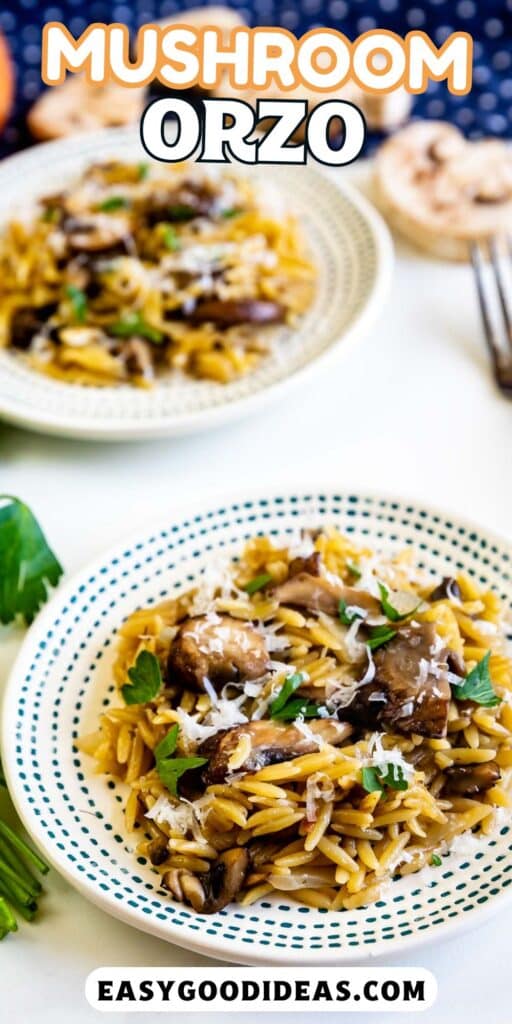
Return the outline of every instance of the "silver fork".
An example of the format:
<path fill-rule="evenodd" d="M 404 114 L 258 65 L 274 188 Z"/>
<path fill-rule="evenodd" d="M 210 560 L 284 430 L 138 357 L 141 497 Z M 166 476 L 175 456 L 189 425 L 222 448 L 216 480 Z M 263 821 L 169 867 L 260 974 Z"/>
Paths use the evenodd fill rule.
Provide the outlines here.
<path fill-rule="evenodd" d="M 503 274 L 500 255 L 496 239 L 492 239 L 489 244 L 489 274 L 486 273 L 484 252 L 478 242 L 471 245 L 471 260 L 474 272 L 486 343 L 491 357 L 496 382 L 498 387 L 508 398 L 512 398 L 512 315 L 507 294 L 507 288 Z M 496 304 L 496 296 L 498 300 L 498 314 L 501 321 L 501 332 L 492 311 Z M 512 248 L 510 240 L 506 241 L 506 251 L 508 258 L 512 260 Z M 500 342 L 500 333 L 504 339 Z"/>

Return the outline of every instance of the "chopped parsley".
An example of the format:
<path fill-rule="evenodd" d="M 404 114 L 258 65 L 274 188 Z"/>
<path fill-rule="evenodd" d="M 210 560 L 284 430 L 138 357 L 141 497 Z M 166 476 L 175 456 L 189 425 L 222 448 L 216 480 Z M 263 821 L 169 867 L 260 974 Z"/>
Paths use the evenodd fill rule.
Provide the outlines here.
<path fill-rule="evenodd" d="M 469 700 L 486 707 L 493 707 L 502 702 L 495 692 L 493 687 L 489 669 L 490 651 L 488 651 L 484 657 L 472 670 L 460 685 L 456 684 L 452 685 L 452 693 L 456 700 Z"/>
<path fill-rule="evenodd" d="M 248 594 L 251 595 L 264 588 L 268 583 L 272 582 L 273 578 L 271 574 L 264 573 L 255 577 L 243 586 L 243 590 Z"/>
<path fill-rule="evenodd" d="M 151 700 L 159 693 L 162 683 L 160 667 L 158 660 L 152 652 L 143 649 L 138 655 L 134 665 L 128 669 L 128 677 L 130 681 L 122 687 L 122 695 L 127 705 L 140 704 Z"/>
<path fill-rule="evenodd" d="M 378 584 L 381 597 L 381 603 L 382 611 L 391 622 L 400 622 L 414 613 L 422 602 L 420 600 L 417 605 L 405 613 L 401 613 L 393 606 L 389 600 L 389 590 L 381 583 Z"/>
<path fill-rule="evenodd" d="M 19 615 L 29 624 L 48 596 L 48 586 L 56 586 L 63 572 L 61 565 L 50 548 L 38 523 L 28 506 L 15 497 L 0 495 L 0 622 L 7 624 Z"/>
<path fill-rule="evenodd" d="M 239 215 L 242 211 L 238 208 L 234 207 L 232 208 L 228 208 L 221 211 L 222 218 L 226 219 L 230 219 Z"/>
<path fill-rule="evenodd" d="M 348 571 L 357 579 L 361 579 L 362 573 L 357 564 L 353 562 L 348 562 L 346 563 Z"/>
<path fill-rule="evenodd" d="M 137 168 L 138 178 L 139 181 L 145 181 L 149 174 L 150 169 L 148 163 L 143 162 L 139 163 Z"/>
<path fill-rule="evenodd" d="M 178 781 L 184 773 L 192 769 L 202 766 L 208 762 L 207 758 L 197 756 L 187 757 L 172 757 L 176 748 L 179 732 L 179 724 L 174 724 L 165 737 L 156 747 L 154 751 L 157 772 L 161 780 L 172 795 L 178 796 Z"/>
<path fill-rule="evenodd" d="M 66 286 L 66 295 L 70 300 L 74 316 L 77 321 L 81 323 L 84 323 L 87 314 L 88 304 L 87 296 L 83 290 L 71 284 Z"/>
<path fill-rule="evenodd" d="M 362 768 L 361 783 L 364 789 L 369 793 L 379 791 L 383 792 L 386 786 L 395 790 L 404 790 L 408 789 L 408 782 L 400 765 L 391 762 L 383 767 L 378 767 L 367 766 Z"/>
<path fill-rule="evenodd" d="M 355 607 L 353 608 L 351 613 L 348 612 L 347 602 L 342 599 L 339 601 L 338 610 L 338 615 L 342 624 L 349 626 L 357 619 L 361 619 L 364 618 L 364 614 L 359 608 Z"/>
<path fill-rule="evenodd" d="M 396 630 L 386 625 L 381 625 L 371 628 L 367 644 L 371 650 L 375 650 L 393 639 L 397 634 Z"/>
<path fill-rule="evenodd" d="M 168 207 L 167 214 L 170 220 L 177 222 L 185 222 L 192 219 L 196 216 L 196 212 L 192 206 L 185 204 L 176 204 Z"/>
<path fill-rule="evenodd" d="M 164 340 L 164 336 L 162 332 L 148 324 L 142 315 L 137 312 L 126 313 L 122 320 L 110 325 L 108 329 L 110 333 L 118 337 L 131 337 L 137 335 L 146 339 L 156 344 L 160 343 Z"/>
<path fill-rule="evenodd" d="M 438 867 L 442 865 L 442 861 L 441 857 L 437 854 L 433 853 L 430 862 L 432 866 Z"/>
<path fill-rule="evenodd" d="M 179 251 L 181 244 L 176 231 L 172 225 L 168 224 L 164 224 L 162 227 L 162 235 L 164 244 L 167 249 L 173 252 Z"/>
<path fill-rule="evenodd" d="M 100 203 L 97 207 L 98 210 L 104 212 L 114 212 L 123 209 L 129 208 L 130 204 L 129 200 L 123 196 L 116 195 L 109 197 Z"/>
<path fill-rule="evenodd" d="M 295 673 L 286 679 L 277 696 L 269 705 L 270 718 L 275 720 L 292 721 L 299 717 L 308 718 L 322 717 L 323 707 L 315 702 L 303 697 L 293 697 L 294 693 L 306 679 L 302 673 Z"/>

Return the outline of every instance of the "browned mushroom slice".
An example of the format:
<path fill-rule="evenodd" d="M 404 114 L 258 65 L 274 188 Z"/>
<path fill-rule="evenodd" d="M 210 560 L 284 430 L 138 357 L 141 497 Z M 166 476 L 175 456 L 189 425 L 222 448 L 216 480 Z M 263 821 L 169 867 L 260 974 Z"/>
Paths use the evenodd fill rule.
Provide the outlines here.
<path fill-rule="evenodd" d="M 274 588 L 273 596 L 279 603 L 304 608 L 313 612 L 319 611 L 337 617 L 340 601 L 344 601 L 347 606 L 360 608 L 372 616 L 379 616 L 381 612 L 379 600 L 367 592 L 360 589 L 346 586 L 341 582 L 331 579 L 301 568 L 300 571 L 295 571 L 281 584 Z M 311 562 L 311 555 L 309 560 L 296 560 L 292 565 L 298 567 L 302 564 Z M 314 566 L 318 569 L 318 562 L 314 561 Z"/>
<path fill-rule="evenodd" d="M 432 602 L 443 600 L 461 600 L 461 593 L 459 585 L 456 579 L 452 577 L 445 577 L 441 582 L 429 595 L 428 600 Z"/>
<path fill-rule="evenodd" d="M 316 751 L 321 741 L 337 746 L 341 745 L 352 732 L 352 726 L 333 718 L 313 720 L 307 723 L 312 736 L 308 736 L 295 726 L 267 720 L 255 720 L 243 725 L 219 732 L 202 743 L 198 749 L 198 754 L 208 758 L 209 762 L 203 773 L 203 780 L 206 785 L 223 782 L 229 772 L 229 760 L 243 736 L 250 738 L 251 748 L 243 764 L 236 769 L 246 772 L 255 771 L 265 766 L 289 760 L 304 754 Z"/>
<path fill-rule="evenodd" d="M 10 324 L 10 342 L 12 346 L 21 350 L 28 350 L 34 338 L 39 332 L 48 319 L 52 316 L 56 308 L 56 304 L 52 303 L 37 307 L 26 306 L 20 307 L 13 312 Z"/>
<path fill-rule="evenodd" d="M 244 300 L 232 300 L 206 299 L 196 305 L 190 314 L 189 319 L 196 323 L 211 322 L 223 327 L 228 327 L 240 324 L 257 324 L 261 326 L 283 322 L 285 314 L 284 307 L 279 303 L 267 300 L 248 299 Z"/>
<path fill-rule="evenodd" d="M 425 623 L 418 625 L 404 626 L 388 644 L 377 651 L 374 657 L 375 669 L 375 680 L 357 689 L 354 702 L 343 712 L 365 727 L 385 726 L 406 734 L 414 733 L 435 738 L 446 736 L 448 714 L 451 692 L 447 677 L 446 650 L 438 651 L 436 633 L 433 623 Z"/>
<path fill-rule="evenodd" d="M 115 248 L 129 236 L 129 226 L 126 218 L 98 213 L 100 214 L 89 214 L 83 217 L 67 217 L 63 224 L 63 228 L 72 249 L 87 252 L 101 252 Z"/>
<path fill-rule="evenodd" d="M 216 859 L 208 873 L 197 876 L 186 870 L 173 869 L 164 875 L 164 886 L 181 902 L 189 903 L 196 911 L 208 914 L 216 913 L 234 900 L 242 888 L 249 868 L 250 858 L 247 849 L 240 847 L 226 850 Z"/>
<path fill-rule="evenodd" d="M 206 217 L 213 213 L 217 202 L 217 198 L 214 192 L 204 184 L 191 181 L 184 182 L 177 188 L 171 191 L 162 190 L 153 192 L 144 206 L 144 215 L 148 224 L 153 225 L 163 222 L 177 223 L 190 221 L 198 217 Z"/>
<path fill-rule="evenodd" d="M 490 789 L 501 777 L 501 772 L 496 762 L 490 761 L 485 763 L 475 764 L 459 765 L 446 769 L 446 780 L 443 790 L 443 794 L 471 797 Z"/>
<path fill-rule="evenodd" d="M 263 638 L 249 622 L 233 618 L 227 615 L 212 615 L 187 619 L 181 626 L 171 646 L 168 662 L 169 680 L 196 689 L 205 689 L 205 680 L 218 688 L 228 683 L 244 680 L 254 680 L 264 675 L 270 669 L 270 659 Z"/>

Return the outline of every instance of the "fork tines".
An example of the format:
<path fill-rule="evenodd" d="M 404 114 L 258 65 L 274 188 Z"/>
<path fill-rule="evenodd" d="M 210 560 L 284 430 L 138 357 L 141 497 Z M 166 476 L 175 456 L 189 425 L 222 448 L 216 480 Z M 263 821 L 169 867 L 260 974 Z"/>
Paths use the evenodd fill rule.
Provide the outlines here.
<path fill-rule="evenodd" d="M 498 386 L 508 397 L 512 397 L 512 277 L 511 272 L 512 248 L 510 240 L 493 239 L 489 243 L 489 261 L 487 265 L 485 252 L 481 243 L 473 243 L 471 247 L 471 260 L 474 270 L 478 297 L 482 318 L 486 342 L 492 359 L 495 378 Z"/>

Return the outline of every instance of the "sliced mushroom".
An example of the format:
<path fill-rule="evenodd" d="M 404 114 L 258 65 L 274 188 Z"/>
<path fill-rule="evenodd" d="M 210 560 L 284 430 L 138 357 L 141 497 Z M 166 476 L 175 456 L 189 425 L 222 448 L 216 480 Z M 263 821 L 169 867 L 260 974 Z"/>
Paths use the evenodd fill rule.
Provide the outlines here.
<path fill-rule="evenodd" d="M 128 371 L 132 375 L 142 377 L 146 379 L 151 379 L 154 374 L 153 352 L 149 343 L 143 339 L 138 337 L 132 337 L 125 342 L 122 346 L 121 353 Z"/>
<path fill-rule="evenodd" d="M 215 193 L 204 184 L 192 181 L 184 182 L 177 188 L 171 191 L 162 190 L 158 192 L 154 191 L 148 199 L 143 211 L 147 223 L 152 226 L 162 222 L 178 223 L 192 220 L 198 217 L 207 217 L 214 211 L 217 200 Z"/>
<path fill-rule="evenodd" d="M 436 632 L 432 622 L 402 627 L 395 638 L 376 652 L 374 657 L 375 675 L 373 681 L 359 688 L 351 705 L 343 710 L 344 715 L 367 728 L 386 726 L 396 731 L 407 734 L 414 733 L 434 738 L 446 736 L 448 713 L 451 693 L 447 675 L 447 650 L 438 651 Z"/>
<path fill-rule="evenodd" d="M 63 228 L 72 249 L 88 252 L 102 252 L 108 250 L 116 249 L 130 234 L 129 224 L 125 217 L 113 216 L 102 214 L 92 214 L 82 217 L 68 217 L 63 223 Z"/>
<path fill-rule="evenodd" d="M 445 773 L 446 777 L 446 782 L 443 789 L 443 794 L 471 797 L 486 791 L 498 782 L 501 777 L 500 769 L 496 762 L 490 761 L 485 763 L 476 764 L 458 765 L 447 769 Z"/>
<path fill-rule="evenodd" d="M 195 689 L 205 690 L 205 680 L 218 689 L 230 682 L 258 679 L 270 669 L 270 659 L 264 640 L 251 623 L 225 615 L 207 615 L 187 619 L 181 626 L 171 646 L 168 662 L 168 674 L 171 681 Z"/>
<path fill-rule="evenodd" d="M 279 603 L 304 608 L 312 612 L 321 611 L 328 615 L 337 617 L 340 601 L 344 601 L 347 606 L 360 608 L 372 616 L 379 616 L 381 612 L 380 602 L 374 596 L 363 590 L 346 586 L 335 578 L 328 578 L 320 574 L 320 557 L 318 552 L 306 558 L 298 558 L 291 563 L 289 578 L 273 589 L 273 596 Z"/>
<path fill-rule="evenodd" d="M 196 305 L 190 314 L 189 319 L 196 323 L 211 322 L 223 327 L 228 327 L 244 323 L 264 325 L 280 323 L 284 320 L 285 310 L 282 305 L 274 301 L 253 299 L 239 300 L 206 299 Z"/>
<path fill-rule="evenodd" d="M 208 914 L 214 913 L 222 909 L 234 899 L 242 889 L 250 864 L 249 854 L 244 847 L 227 849 L 216 860 L 207 874 L 197 876 L 186 870 L 173 869 L 164 876 L 164 884 L 180 902 L 189 903 L 196 911 Z"/>
<path fill-rule="evenodd" d="M 243 725 L 219 732 L 202 743 L 198 749 L 198 754 L 208 758 L 209 762 L 203 773 L 203 782 L 207 785 L 223 782 L 229 773 L 229 760 L 243 736 L 249 737 L 251 746 L 246 758 L 236 771 L 251 772 L 269 765 L 289 760 L 304 754 L 316 751 L 323 741 L 338 747 L 352 733 L 352 726 L 333 718 L 311 720 L 307 725 L 312 736 L 305 735 L 297 726 L 269 720 L 255 720 Z"/>
<path fill-rule="evenodd" d="M 148 845 L 147 852 L 152 865 L 157 866 L 165 862 L 169 855 L 168 841 L 164 836 L 153 839 Z"/>
<path fill-rule="evenodd" d="M 459 585 L 456 579 L 452 577 L 444 577 L 440 584 L 429 594 L 429 601 L 433 602 L 443 600 L 460 600 L 462 596 Z"/>
<path fill-rule="evenodd" d="M 52 303 L 37 307 L 32 307 L 28 306 L 20 307 L 13 312 L 10 324 L 10 342 L 13 347 L 22 350 L 26 350 L 30 348 L 31 343 L 42 327 L 53 314 L 56 308 L 56 304 Z"/>

